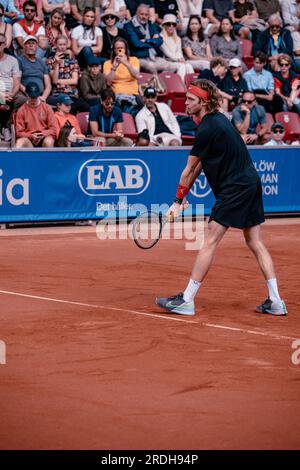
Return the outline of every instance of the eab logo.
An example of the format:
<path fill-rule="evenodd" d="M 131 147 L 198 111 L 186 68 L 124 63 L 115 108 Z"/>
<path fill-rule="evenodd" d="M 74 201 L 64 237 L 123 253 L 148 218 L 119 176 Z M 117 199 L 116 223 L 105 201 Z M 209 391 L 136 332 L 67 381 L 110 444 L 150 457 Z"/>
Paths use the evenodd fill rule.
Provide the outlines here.
<path fill-rule="evenodd" d="M 147 188 L 150 182 L 150 172 L 149 168 L 144 161 L 137 159 L 93 159 L 85 162 L 81 167 L 79 171 L 78 178 L 79 185 L 81 189 L 86 195 L 93 196 L 108 196 L 137 195 L 143 193 Z"/>
<path fill-rule="evenodd" d="M 202 198 L 207 196 L 211 191 L 211 189 L 204 174 L 202 173 L 199 177 L 199 178 L 195 180 L 194 184 L 190 191 L 192 195 L 198 198 Z"/>

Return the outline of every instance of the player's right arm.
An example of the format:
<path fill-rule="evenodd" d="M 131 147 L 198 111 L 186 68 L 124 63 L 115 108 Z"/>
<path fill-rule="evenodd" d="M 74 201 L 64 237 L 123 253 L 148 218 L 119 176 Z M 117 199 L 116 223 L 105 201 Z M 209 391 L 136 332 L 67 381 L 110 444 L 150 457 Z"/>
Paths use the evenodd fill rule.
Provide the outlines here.
<path fill-rule="evenodd" d="M 187 163 L 181 175 L 174 203 L 172 205 L 166 215 L 171 223 L 177 218 L 184 207 L 184 201 L 191 187 L 193 186 L 194 182 L 200 174 L 202 170 L 201 160 L 199 157 L 190 155 L 188 158 Z"/>

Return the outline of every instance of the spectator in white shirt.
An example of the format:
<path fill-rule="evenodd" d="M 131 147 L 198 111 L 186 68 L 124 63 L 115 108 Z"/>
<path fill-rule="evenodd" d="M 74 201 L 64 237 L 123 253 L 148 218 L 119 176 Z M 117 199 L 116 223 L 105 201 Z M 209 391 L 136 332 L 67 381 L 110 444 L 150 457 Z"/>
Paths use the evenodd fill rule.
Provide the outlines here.
<path fill-rule="evenodd" d="M 160 146 L 178 146 L 182 144 L 180 128 L 175 116 L 167 104 L 163 103 L 157 102 L 157 95 L 156 90 L 152 87 L 147 87 L 144 92 L 144 101 L 145 105 L 136 116 L 136 124 L 138 132 L 140 133 L 145 129 L 149 130 L 150 144 Z"/>
<path fill-rule="evenodd" d="M 103 44 L 103 34 L 101 29 L 96 26 L 96 16 L 95 9 L 91 7 L 86 7 L 83 13 L 83 17 L 82 24 L 73 29 L 71 36 L 72 42 L 72 49 L 76 57 L 81 68 L 86 68 L 91 58 L 100 54 L 102 50 Z"/>
<path fill-rule="evenodd" d="M 283 124 L 279 122 L 275 122 L 271 127 L 271 140 L 264 144 L 266 146 L 284 146 L 288 145 L 283 141 L 283 138 L 285 134 L 285 129 Z"/>

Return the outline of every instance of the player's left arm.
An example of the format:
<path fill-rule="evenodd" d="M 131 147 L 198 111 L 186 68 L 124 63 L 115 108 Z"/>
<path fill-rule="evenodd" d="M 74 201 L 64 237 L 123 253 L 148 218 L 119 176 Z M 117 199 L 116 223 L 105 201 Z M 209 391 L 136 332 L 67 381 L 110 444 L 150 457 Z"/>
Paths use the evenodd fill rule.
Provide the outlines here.
<path fill-rule="evenodd" d="M 193 186 L 194 182 L 200 174 L 202 170 L 201 160 L 199 157 L 190 155 L 188 158 L 187 163 L 181 175 L 174 202 L 166 214 L 170 222 L 173 222 L 175 218 L 179 216 L 180 213 L 183 208 L 183 204 L 186 197 L 191 187 Z"/>

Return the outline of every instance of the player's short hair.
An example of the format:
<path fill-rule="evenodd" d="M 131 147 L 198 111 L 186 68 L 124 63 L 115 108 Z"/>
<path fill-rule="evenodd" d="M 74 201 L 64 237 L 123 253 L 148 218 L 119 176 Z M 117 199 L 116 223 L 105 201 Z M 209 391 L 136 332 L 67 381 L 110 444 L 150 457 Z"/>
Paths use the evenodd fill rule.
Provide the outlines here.
<path fill-rule="evenodd" d="M 219 91 L 215 84 L 209 80 L 205 79 L 199 79 L 192 81 L 192 85 L 196 86 L 208 92 L 209 95 L 207 100 L 206 109 L 208 113 L 213 113 L 218 111 L 220 107 L 221 103 L 221 96 Z"/>

